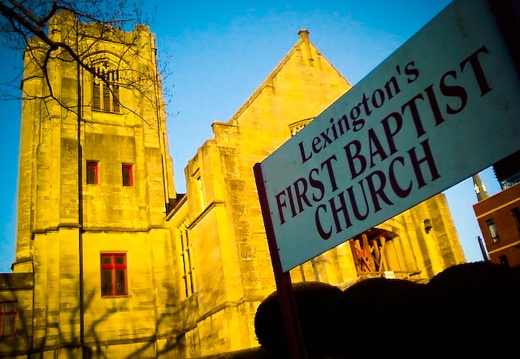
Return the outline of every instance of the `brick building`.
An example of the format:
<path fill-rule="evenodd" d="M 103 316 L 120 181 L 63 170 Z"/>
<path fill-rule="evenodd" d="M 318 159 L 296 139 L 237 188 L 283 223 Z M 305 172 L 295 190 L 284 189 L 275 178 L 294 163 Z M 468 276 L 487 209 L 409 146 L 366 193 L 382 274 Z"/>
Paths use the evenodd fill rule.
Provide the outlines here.
<path fill-rule="evenodd" d="M 493 167 L 497 178 L 503 190 L 489 197 L 479 198 L 479 202 L 473 206 L 475 214 L 481 230 L 490 262 L 499 263 L 514 267 L 520 265 L 520 171 L 519 163 L 520 159 L 520 152 L 517 152 L 498 162 Z"/>

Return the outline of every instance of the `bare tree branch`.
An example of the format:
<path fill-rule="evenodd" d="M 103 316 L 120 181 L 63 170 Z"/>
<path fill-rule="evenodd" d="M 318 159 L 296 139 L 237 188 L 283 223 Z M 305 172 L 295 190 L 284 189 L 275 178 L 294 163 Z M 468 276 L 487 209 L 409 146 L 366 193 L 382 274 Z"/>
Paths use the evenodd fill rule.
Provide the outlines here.
<path fill-rule="evenodd" d="M 42 28 L 36 27 L 24 18 L 14 11 L 14 9 L 8 7 L 4 4 L 0 2 L 0 12 L 13 24 L 13 28 L 18 29 L 14 23 L 17 23 L 26 28 L 30 32 L 39 38 L 52 48 L 56 49 L 57 45 L 52 42 L 44 32 Z M 26 10 L 24 9 L 24 14 Z"/>
<path fill-rule="evenodd" d="M 99 78 L 111 92 L 112 96 L 116 97 L 106 77 L 98 75 L 90 56 L 99 51 L 96 47 L 99 42 L 109 42 L 125 45 L 121 57 L 131 57 L 138 63 L 145 60 L 139 52 L 139 33 L 137 25 L 143 23 L 142 3 L 132 7 L 130 2 L 122 0 L 80 0 L 76 1 L 58 0 L 0 0 L 0 24 L 7 24 L 0 31 L 0 36 L 11 43 L 12 49 L 17 47 L 29 54 L 41 71 L 49 93 L 44 97 L 54 100 L 62 107 L 75 113 L 80 109 L 63 102 L 53 89 L 53 82 L 49 77 L 48 67 L 53 61 L 74 62 L 93 77 Z M 156 100 L 157 90 L 154 85 L 161 76 L 149 68 L 156 69 L 156 63 L 141 70 L 127 70 L 125 82 L 120 84 L 124 88 L 134 91 L 144 100 L 164 111 L 164 102 Z M 64 34 L 60 37 L 52 36 L 52 18 L 60 12 L 71 12 L 75 18 L 74 33 Z M 144 119 L 138 109 L 118 100 L 121 108 Z M 129 39 L 129 32 L 119 30 L 134 24 L 133 37 Z M 97 33 L 93 35 L 90 30 L 84 30 L 85 26 L 97 28 Z M 37 99 L 37 96 L 25 96 L 26 99 Z M 36 45 L 34 38 L 40 39 L 41 43 Z M 39 48 L 37 53 L 32 53 L 35 46 Z M 7 99 L 6 93 L 2 89 L 3 97 Z M 78 43 L 82 44 L 80 49 Z"/>

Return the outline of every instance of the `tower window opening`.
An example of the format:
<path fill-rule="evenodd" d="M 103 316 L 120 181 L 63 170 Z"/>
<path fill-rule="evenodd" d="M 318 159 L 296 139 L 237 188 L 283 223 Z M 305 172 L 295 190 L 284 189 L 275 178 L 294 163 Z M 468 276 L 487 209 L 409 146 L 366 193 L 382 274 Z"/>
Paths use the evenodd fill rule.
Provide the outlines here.
<path fill-rule="evenodd" d="M 122 182 L 123 186 L 133 186 L 133 166 L 130 164 L 123 164 L 122 167 Z"/>
<path fill-rule="evenodd" d="M 109 70 L 107 62 L 102 64 L 102 65 L 95 68 L 95 74 L 93 77 L 93 87 L 92 106 L 93 110 L 114 113 L 120 113 L 121 108 L 119 100 L 120 99 L 119 88 L 119 70 Z"/>
<path fill-rule="evenodd" d="M 86 183 L 88 184 L 97 185 L 99 180 L 99 175 L 98 162 L 96 161 L 87 161 L 86 168 L 87 169 L 86 174 Z"/>

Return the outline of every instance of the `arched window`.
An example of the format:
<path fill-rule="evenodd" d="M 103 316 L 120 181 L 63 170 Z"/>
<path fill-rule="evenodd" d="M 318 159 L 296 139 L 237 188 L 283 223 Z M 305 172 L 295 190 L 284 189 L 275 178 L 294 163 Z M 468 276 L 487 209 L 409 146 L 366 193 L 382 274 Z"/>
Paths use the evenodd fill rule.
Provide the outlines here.
<path fill-rule="evenodd" d="M 93 77 L 93 85 L 92 108 L 97 111 L 101 111 L 115 113 L 120 113 L 119 90 L 119 69 L 111 69 L 108 62 L 97 63 L 94 69 L 95 73 Z"/>
<path fill-rule="evenodd" d="M 289 128 L 291 133 L 291 137 L 295 135 L 309 123 L 315 118 L 305 118 L 307 119 L 300 120 L 289 125 Z"/>

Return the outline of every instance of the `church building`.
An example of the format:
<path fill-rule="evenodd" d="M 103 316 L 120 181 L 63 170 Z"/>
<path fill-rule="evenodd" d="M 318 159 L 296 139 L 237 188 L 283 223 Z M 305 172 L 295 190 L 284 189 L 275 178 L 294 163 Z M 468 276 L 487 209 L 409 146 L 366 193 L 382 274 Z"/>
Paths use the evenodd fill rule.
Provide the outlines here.
<path fill-rule="evenodd" d="M 68 43 L 83 60 L 79 64 L 64 50 L 58 50 L 42 68 L 49 47 L 34 38 L 24 55 L 23 98 L 21 129 L 16 254 L 11 273 L 0 273 L 0 358 L 44 357 L 71 358 L 194 358 L 258 347 L 254 327 L 256 308 L 276 288 L 254 176 L 253 168 L 352 87 L 310 41 L 308 32 L 302 29 L 294 46 L 228 121 L 212 123 L 213 137 L 202 143 L 184 169 L 187 194 L 176 193 L 170 150 L 175 152 L 175 143 L 168 143 L 166 115 L 157 65 L 155 37 L 146 26 L 136 26 L 132 31 L 78 22 L 71 13 L 61 12 L 51 20 L 48 33 L 52 40 Z M 289 271 L 293 282 L 320 281 L 344 288 L 367 277 L 382 276 L 425 282 L 447 267 L 466 262 L 444 194 L 439 194 L 422 203 Z"/>

